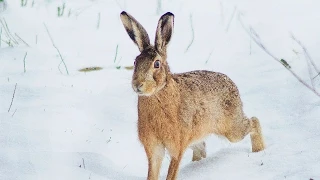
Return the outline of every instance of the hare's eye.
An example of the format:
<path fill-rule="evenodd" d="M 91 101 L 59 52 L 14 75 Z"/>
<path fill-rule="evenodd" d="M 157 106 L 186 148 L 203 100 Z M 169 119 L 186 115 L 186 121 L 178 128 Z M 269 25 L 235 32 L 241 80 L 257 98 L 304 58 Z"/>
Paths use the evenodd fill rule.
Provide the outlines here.
<path fill-rule="evenodd" d="M 136 61 L 134 61 L 134 67 L 136 65 Z"/>
<path fill-rule="evenodd" d="M 159 68 L 160 66 L 160 61 L 158 60 L 157 59 L 154 63 L 154 68 Z"/>

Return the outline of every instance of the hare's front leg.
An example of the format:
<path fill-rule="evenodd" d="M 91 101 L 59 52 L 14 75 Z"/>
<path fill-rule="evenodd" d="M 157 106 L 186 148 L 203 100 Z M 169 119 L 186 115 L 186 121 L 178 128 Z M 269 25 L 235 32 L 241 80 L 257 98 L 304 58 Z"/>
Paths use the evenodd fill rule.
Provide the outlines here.
<path fill-rule="evenodd" d="M 167 176 L 166 180 L 175 180 L 177 179 L 177 175 L 178 173 L 179 167 L 183 154 L 183 152 L 182 152 L 176 157 L 171 156 L 171 161 L 169 167 Z"/>
<path fill-rule="evenodd" d="M 148 160 L 148 176 L 147 180 L 158 180 L 160 170 L 163 158 L 165 153 L 165 149 L 163 145 L 161 144 L 151 144 L 147 143 L 149 144 L 144 144 L 144 146 Z"/>

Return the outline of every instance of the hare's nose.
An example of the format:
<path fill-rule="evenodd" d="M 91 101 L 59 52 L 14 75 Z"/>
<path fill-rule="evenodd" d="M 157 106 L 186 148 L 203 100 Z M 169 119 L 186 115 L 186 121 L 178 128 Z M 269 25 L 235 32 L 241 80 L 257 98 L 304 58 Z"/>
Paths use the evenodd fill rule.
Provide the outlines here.
<path fill-rule="evenodd" d="M 144 83 L 141 83 L 137 84 L 136 88 L 137 86 L 137 92 L 142 92 L 142 89 L 144 85 Z"/>

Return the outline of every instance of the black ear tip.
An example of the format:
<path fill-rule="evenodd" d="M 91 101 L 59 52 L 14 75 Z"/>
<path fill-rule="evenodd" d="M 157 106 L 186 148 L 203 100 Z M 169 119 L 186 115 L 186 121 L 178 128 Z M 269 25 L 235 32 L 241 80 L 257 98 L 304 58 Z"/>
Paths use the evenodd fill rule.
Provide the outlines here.
<path fill-rule="evenodd" d="M 162 17 L 166 17 L 169 16 L 170 18 L 170 16 L 174 17 L 174 14 L 170 12 L 168 12 L 164 14 L 163 13 Z"/>
<path fill-rule="evenodd" d="M 170 12 L 168 12 L 163 15 L 175 16 L 174 15 L 174 14 Z"/>
<path fill-rule="evenodd" d="M 123 11 L 119 14 L 123 15 L 127 15 L 127 12 Z"/>

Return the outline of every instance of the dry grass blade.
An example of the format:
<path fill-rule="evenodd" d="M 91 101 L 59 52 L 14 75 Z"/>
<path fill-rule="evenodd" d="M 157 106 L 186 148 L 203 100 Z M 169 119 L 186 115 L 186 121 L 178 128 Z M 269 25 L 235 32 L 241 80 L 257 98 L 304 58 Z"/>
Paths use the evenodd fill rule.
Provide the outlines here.
<path fill-rule="evenodd" d="M 85 68 L 79 69 L 80 72 L 87 72 L 98 71 L 104 69 L 101 67 L 87 67 Z"/>
<path fill-rule="evenodd" d="M 134 68 L 134 66 L 125 66 L 123 67 L 127 70 L 133 70 Z"/>

